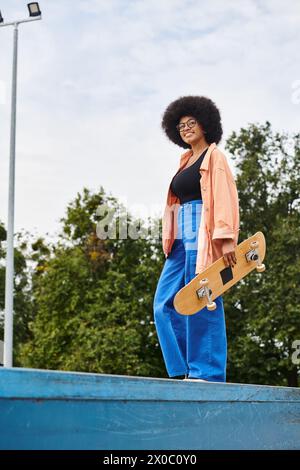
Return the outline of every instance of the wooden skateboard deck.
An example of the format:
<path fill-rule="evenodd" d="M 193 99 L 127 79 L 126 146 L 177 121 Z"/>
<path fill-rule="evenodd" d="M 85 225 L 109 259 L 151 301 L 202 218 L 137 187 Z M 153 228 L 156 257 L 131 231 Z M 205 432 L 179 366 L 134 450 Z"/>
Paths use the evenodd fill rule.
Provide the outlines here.
<path fill-rule="evenodd" d="M 265 256 L 266 248 L 265 238 L 263 232 L 258 232 L 242 242 L 235 247 L 236 263 L 233 268 L 226 265 L 223 257 L 220 258 L 203 271 L 195 276 L 190 282 L 177 292 L 174 299 L 174 306 L 177 312 L 184 315 L 192 315 L 207 306 L 208 310 L 215 310 L 216 304 L 213 300 L 222 294 L 253 270 L 255 269 L 259 272 L 263 272 L 266 268 L 262 262 Z"/>

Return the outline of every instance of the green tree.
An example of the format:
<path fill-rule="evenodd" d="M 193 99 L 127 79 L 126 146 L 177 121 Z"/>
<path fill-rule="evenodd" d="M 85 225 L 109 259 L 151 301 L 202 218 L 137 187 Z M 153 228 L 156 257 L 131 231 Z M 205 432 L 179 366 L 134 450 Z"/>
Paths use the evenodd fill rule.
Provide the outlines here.
<path fill-rule="evenodd" d="M 125 210 L 115 198 L 106 195 L 102 187 L 96 194 L 85 189 L 68 205 L 57 244 L 50 244 L 41 238 L 18 248 L 27 264 L 31 264 L 31 271 L 25 269 L 23 259 L 19 266 L 25 279 L 21 292 L 28 318 L 20 311 L 20 320 L 25 329 L 18 341 L 17 360 L 23 365 L 33 367 L 163 377 L 167 377 L 153 321 L 152 304 L 155 290 L 164 260 L 161 248 L 161 238 L 152 237 L 145 221 L 135 219 L 130 215 L 125 219 Z M 260 229 L 265 235 L 267 244 L 266 271 L 261 274 L 253 272 L 224 295 L 228 341 L 228 382 L 299 386 L 299 365 L 292 363 L 293 342 L 300 339 L 300 261 L 299 257 L 300 229 L 300 135 L 291 136 L 273 131 L 269 122 L 262 125 L 252 124 L 229 137 L 226 147 L 231 154 L 237 170 L 237 182 L 240 204 L 240 242 Z M 97 236 L 96 226 L 100 219 L 97 208 L 105 205 L 113 213 L 105 228 L 110 229 L 116 224 L 116 237 L 101 239 Z M 119 236 L 125 231 L 134 230 L 137 225 L 144 236 L 135 238 Z M 4 291 L 3 272 L 0 267 L 0 303 Z M 148 219 L 149 228 L 161 222 Z M 16 301 L 16 315 L 19 307 Z"/>
<path fill-rule="evenodd" d="M 62 229 L 57 245 L 52 247 L 33 278 L 33 294 L 35 309 L 35 319 L 30 325 L 32 337 L 22 349 L 20 359 L 23 365 L 31 367 L 151 376 L 165 376 L 165 370 L 153 323 L 152 310 L 153 296 L 163 259 L 160 247 L 161 240 L 151 236 L 143 221 L 134 219 L 130 214 L 125 218 L 125 210 L 116 199 L 106 196 L 103 189 L 93 195 L 84 187 L 83 194 L 77 194 L 76 199 L 68 205 L 66 215 L 62 220 Z M 97 215 L 97 208 L 105 204 L 114 214 L 111 225 L 116 222 L 116 238 L 102 240 L 97 237 L 96 226 L 101 217 Z M 138 233 L 143 233 L 143 237 L 120 239 L 118 235 L 124 224 L 127 231 L 138 227 Z M 148 220 L 150 228 L 154 229 L 155 222 Z M 42 245 L 37 247 L 40 251 Z"/>
<path fill-rule="evenodd" d="M 291 136 L 272 132 L 270 123 L 266 122 L 263 126 L 251 124 L 247 129 L 242 128 L 239 133 L 233 133 L 228 140 L 226 147 L 232 155 L 237 169 L 237 184 L 240 203 L 241 229 L 239 239 L 241 241 L 258 231 L 262 231 L 266 238 L 267 248 L 265 261 L 266 271 L 262 274 L 251 274 L 233 288 L 230 294 L 224 296 L 228 330 L 229 355 L 228 380 L 235 382 L 298 386 L 299 365 L 292 363 L 293 342 L 300 339 L 300 204 L 300 162 L 299 135 Z"/>
<path fill-rule="evenodd" d="M 14 320 L 14 335 L 13 339 L 14 353 L 14 364 L 19 366 L 18 357 L 19 351 L 21 344 L 26 342 L 30 337 L 30 333 L 29 324 L 33 317 L 33 312 L 31 302 L 30 275 L 28 269 L 26 254 L 24 252 L 25 243 L 23 234 L 20 232 L 15 234 L 14 265 Z M 6 246 L 6 231 L 4 225 L 0 222 L 0 338 L 4 339 L 4 318 L 5 296 L 5 268 Z"/>

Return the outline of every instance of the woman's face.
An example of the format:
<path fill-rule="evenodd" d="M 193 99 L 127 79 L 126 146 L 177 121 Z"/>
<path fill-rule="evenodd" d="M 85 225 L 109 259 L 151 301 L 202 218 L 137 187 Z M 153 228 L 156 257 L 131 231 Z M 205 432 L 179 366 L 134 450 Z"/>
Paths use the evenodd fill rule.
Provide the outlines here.
<path fill-rule="evenodd" d="M 180 120 L 178 126 L 181 137 L 183 141 L 191 145 L 197 143 L 200 139 L 204 137 L 204 133 L 202 128 L 201 126 L 196 120 L 193 116 L 183 116 Z"/>

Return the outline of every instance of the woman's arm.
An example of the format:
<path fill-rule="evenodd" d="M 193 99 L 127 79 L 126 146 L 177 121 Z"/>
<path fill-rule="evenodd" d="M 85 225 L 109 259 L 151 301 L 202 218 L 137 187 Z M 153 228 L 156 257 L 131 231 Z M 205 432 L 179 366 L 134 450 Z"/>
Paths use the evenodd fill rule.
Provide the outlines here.
<path fill-rule="evenodd" d="M 231 266 L 233 267 L 236 262 L 237 262 L 234 248 L 234 241 L 231 239 L 223 239 L 223 244 L 222 249 L 224 261 L 226 266 L 232 265 Z"/>

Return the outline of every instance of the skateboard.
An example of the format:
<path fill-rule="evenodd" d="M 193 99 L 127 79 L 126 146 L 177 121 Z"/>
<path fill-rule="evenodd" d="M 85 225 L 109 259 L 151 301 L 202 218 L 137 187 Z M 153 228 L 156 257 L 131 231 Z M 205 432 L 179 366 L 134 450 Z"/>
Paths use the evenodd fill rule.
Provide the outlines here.
<path fill-rule="evenodd" d="M 226 265 L 223 257 L 221 257 L 200 273 L 195 276 L 191 281 L 178 291 L 174 298 L 174 306 L 177 312 L 183 315 L 192 315 L 207 306 L 207 310 L 215 310 L 216 306 L 215 299 L 226 291 L 249 273 L 256 268 L 257 272 L 261 272 L 265 271 L 265 266 L 262 262 L 265 256 L 266 248 L 265 238 L 263 232 L 256 232 L 255 234 L 242 242 L 235 247 L 236 264 L 232 267 Z"/>

